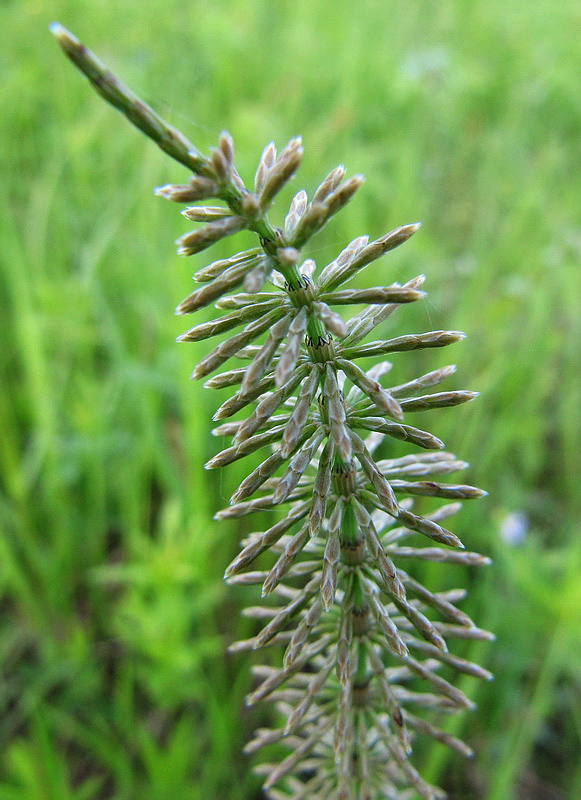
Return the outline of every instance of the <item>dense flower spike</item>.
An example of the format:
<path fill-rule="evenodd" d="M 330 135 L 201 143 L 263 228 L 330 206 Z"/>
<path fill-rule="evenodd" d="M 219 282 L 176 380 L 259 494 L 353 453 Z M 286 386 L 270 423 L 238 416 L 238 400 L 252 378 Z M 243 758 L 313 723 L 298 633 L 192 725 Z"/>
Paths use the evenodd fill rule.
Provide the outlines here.
<path fill-rule="evenodd" d="M 370 263 L 406 241 L 419 229 L 419 223 L 401 226 L 374 241 L 359 236 L 321 271 L 310 258 L 299 266 L 301 248 L 350 200 L 363 183 L 361 175 L 346 179 L 343 165 L 330 172 L 310 200 L 303 189 L 294 196 L 282 228 L 273 226 L 266 215 L 280 189 L 294 177 L 304 153 L 300 138 L 293 138 L 279 155 L 271 142 L 262 153 L 251 192 L 235 168 L 233 139 L 224 132 L 208 158 L 127 89 L 72 35 L 57 24 L 51 29 L 65 51 L 101 95 L 172 157 L 193 171 L 188 183 L 157 188 L 158 196 L 186 204 L 216 198 L 222 205 L 189 206 L 181 213 L 202 227 L 179 237 L 178 253 L 188 257 L 241 230 L 255 231 L 260 245 L 197 270 L 194 278 L 201 286 L 177 306 L 176 314 L 190 314 L 213 303 L 219 314 L 189 329 L 177 339 L 186 342 L 227 335 L 195 368 L 192 378 L 211 376 L 204 385 L 211 388 L 233 387 L 233 395 L 219 407 L 213 419 L 222 421 L 242 411 L 243 417 L 219 425 L 214 432 L 233 441 L 205 465 L 213 470 L 260 451 L 262 459 L 233 493 L 230 506 L 215 515 L 224 520 L 280 506 L 286 514 L 248 537 L 224 575 L 232 584 L 260 584 L 269 604 L 244 610 L 258 624 L 255 637 L 231 646 L 233 652 L 283 645 L 281 667 L 256 667 L 257 684 L 247 701 L 272 700 L 282 715 L 283 727 L 259 730 L 246 752 L 281 743 L 290 751 L 281 762 L 259 765 L 267 796 L 274 800 L 408 798 L 438 799 L 446 794 L 425 782 L 410 761 L 414 735 L 423 734 L 467 757 L 470 748 L 423 715 L 473 708 L 472 702 L 451 680 L 456 672 L 488 681 L 492 675 L 473 662 L 448 652 L 453 639 L 490 640 L 493 635 L 477 627 L 459 607 L 464 591 L 432 592 L 409 573 L 421 561 L 482 566 L 490 560 L 466 549 L 458 537 L 441 525 L 466 501 L 486 494 L 469 485 L 439 480 L 469 466 L 444 450 L 444 442 L 407 421 L 407 414 L 462 404 L 477 396 L 470 391 L 429 391 L 454 374 L 455 367 L 441 367 L 409 382 L 384 384 L 393 365 L 384 360 L 367 370 L 355 360 L 422 348 L 439 348 L 459 342 L 465 335 L 455 331 L 432 331 L 367 342 L 362 341 L 402 305 L 423 299 L 423 277 L 373 288 L 340 288 Z M 413 451 L 404 456 L 388 457 L 392 438 L 407 443 Z M 425 497 L 456 501 L 425 510 L 416 500 Z M 367 308 L 346 320 L 337 308 L 363 303 Z M 375 456 L 384 444 L 387 458 Z"/>

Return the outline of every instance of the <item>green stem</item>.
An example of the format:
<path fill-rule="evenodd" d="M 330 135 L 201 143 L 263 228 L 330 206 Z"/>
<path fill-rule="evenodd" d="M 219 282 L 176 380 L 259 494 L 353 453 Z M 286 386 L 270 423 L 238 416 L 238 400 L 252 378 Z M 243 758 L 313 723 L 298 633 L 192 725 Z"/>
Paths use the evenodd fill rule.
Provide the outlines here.
<path fill-rule="evenodd" d="M 358 571 L 354 572 L 353 593 L 353 603 L 355 608 L 361 608 L 367 605 L 361 582 L 360 576 Z"/>
<path fill-rule="evenodd" d="M 357 664 L 356 672 L 354 678 L 354 682 L 355 686 L 365 686 L 368 680 L 367 657 L 367 648 L 365 639 L 360 638 L 358 641 Z"/>
<path fill-rule="evenodd" d="M 124 114 L 128 120 L 150 138 L 167 154 L 193 171 L 200 174 L 208 174 L 209 162 L 200 154 L 189 140 L 175 128 L 167 123 L 147 104 L 136 95 L 111 72 L 90 49 L 85 46 L 70 32 L 58 23 L 54 23 L 49 28 L 65 53 L 84 74 L 98 93 L 108 102 Z"/>
<path fill-rule="evenodd" d="M 351 504 L 347 504 L 343 513 L 341 529 L 341 541 L 343 545 L 356 544 L 358 540 L 359 528 Z M 359 581 L 356 581 L 356 587 L 359 587 Z"/>

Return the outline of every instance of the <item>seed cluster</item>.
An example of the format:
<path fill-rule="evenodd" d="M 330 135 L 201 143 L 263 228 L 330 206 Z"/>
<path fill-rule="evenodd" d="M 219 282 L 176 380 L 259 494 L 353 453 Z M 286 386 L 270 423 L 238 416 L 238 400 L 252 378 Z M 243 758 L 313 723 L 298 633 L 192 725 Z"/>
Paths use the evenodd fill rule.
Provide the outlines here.
<path fill-rule="evenodd" d="M 457 331 L 433 331 L 367 342 L 367 337 L 404 304 L 423 299 L 423 275 L 406 283 L 362 289 L 344 288 L 364 267 L 411 238 L 420 224 L 403 225 L 374 241 L 359 236 L 323 269 L 301 255 L 302 247 L 352 198 L 363 182 L 361 175 L 346 179 L 343 165 L 329 173 L 310 200 L 303 189 L 296 194 L 281 228 L 272 226 L 267 214 L 277 194 L 297 172 L 303 153 L 300 137 L 293 139 L 278 155 L 273 143 L 264 149 L 250 190 L 236 171 L 232 137 L 224 132 L 208 158 L 131 93 L 76 38 L 59 26 L 53 26 L 58 42 L 99 92 L 170 155 L 193 171 L 188 183 L 157 188 L 160 197 L 184 204 L 216 199 L 223 204 L 187 206 L 183 217 L 203 225 L 179 237 L 178 254 L 189 257 L 244 229 L 256 232 L 260 245 L 204 267 L 194 275 L 198 288 L 177 306 L 177 314 L 190 314 L 213 303 L 220 315 L 196 325 L 178 337 L 182 343 L 220 337 L 220 341 L 197 365 L 192 376 L 211 388 L 232 387 L 232 395 L 216 410 L 214 434 L 233 441 L 206 464 L 207 470 L 223 467 L 258 451 L 264 458 L 237 487 L 228 507 L 216 515 L 219 521 L 284 506 L 284 515 L 276 523 L 249 535 L 224 575 L 232 584 L 260 584 L 267 603 L 242 612 L 257 622 L 257 635 L 231 646 L 233 653 L 282 645 L 282 665 L 254 668 L 258 684 L 247 698 L 249 705 L 264 700 L 274 702 L 284 721 L 279 728 L 259 730 L 246 748 L 248 753 L 274 745 L 289 751 L 283 759 L 258 766 L 271 800 L 319 798 L 365 799 L 445 798 L 444 791 L 427 784 L 410 762 L 414 734 L 422 733 L 464 755 L 472 754 L 467 746 L 424 717 L 425 712 L 451 713 L 474 705 L 445 675 L 459 673 L 490 680 L 488 671 L 447 651 L 449 639 L 492 639 L 458 607 L 465 591 L 432 592 L 412 576 L 414 560 L 483 566 L 489 559 L 466 550 L 458 537 L 444 526 L 463 501 L 484 495 L 478 488 L 439 480 L 466 467 L 432 434 L 405 421 L 406 414 L 465 403 L 477 395 L 468 391 L 429 391 L 454 374 L 454 366 L 441 367 L 407 383 L 385 385 L 392 364 L 380 359 L 370 368 L 360 366 L 359 359 L 424 348 L 446 347 L 465 338 Z M 378 449 L 392 438 L 409 443 L 414 452 L 398 458 L 378 458 Z M 414 498 L 426 496 L 450 501 L 425 514 L 418 513 Z M 363 310 L 345 320 L 336 307 L 363 304 Z M 234 357 L 240 366 L 226 365 Z"/>

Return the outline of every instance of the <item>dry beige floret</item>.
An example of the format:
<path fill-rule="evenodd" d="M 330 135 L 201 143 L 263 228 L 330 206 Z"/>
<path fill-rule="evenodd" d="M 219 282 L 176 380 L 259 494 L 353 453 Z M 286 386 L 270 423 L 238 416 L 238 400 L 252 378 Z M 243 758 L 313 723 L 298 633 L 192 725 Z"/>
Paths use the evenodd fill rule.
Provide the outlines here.
<path fill-rule="evenodd" d="M 290 238 L 292 235 L 300 219 L 305 212 L 308 200 L 306 192 L 304 190 L 300 190 L 292 200 L 289 211 L 285 219 L 284 228 L 286 236 Z"/>
<path fill-rule="evenodd" d="M 380 574 L 386 591 L 395 599 L 405 600 L 406 595 L 404 586 L 393 563 L 386 553 L 377 534 L 370 515 L 363 505 L 358 500 L 353 499 L 352 504 L 358 525 L 373 558 L 374 563 Z"/>
<path fill-rule="evenodd" d="M 332 462 L 334 453 L 334 444 L 332 440 L 328 439 L 320 457 L 315 480 L 313 484 L 313 490 L 311 507 L 309 513 L 309 529 L 311 536 L 316 536 L 320 533 L 325 515 L 327 504 L 327 499 L 331 485 Z M 333 514 L 339 509 L 339 514 L 342 507 L 340 500 L 335 507 Z M 333 531 L 333 516 L 332 514 L 328 530 Z M 334 525 L 337 528 L 340 521 Z"/>
<path fill-rule="evenodd" d="M 313 434 L 296 454 L 292 458 L 285 473 L 282 477 L 275 491 L 275 502 L 279 503 L 284 501 L 297 485 L 300 478 L 310 464 L 324 437 L 324 432 L 319 429 Z"/>
<path fill-rule="evenodd" d="M 422 334 L 408 334 L 388 340 L 377 341 L 355 347 L 347 347 L 341 350 L 342 357 L 349 359 L 376 356 L 392 352 L 404 352 L 419 349 L 441 347 L 456 343 L 464 339 L 466 334 L 458 331 L 432 331 Z"/>
<path fill-rule="evenodd" d="M 303 379 L 308 371 L 308 367 L 304 366 L 295 371 L 288 381 L 275 391 L 261 400 L 254 411 L 240 427 L 235 438 L 235 443 L 238 444 L 260 429 L 263 423 L 268 420 L 293 392 Z"/>
<path fill-rule="evenodd" d="M 297 362 L 300 354 L 300 349 L 302 341 L 306 328 L 308 317 L 307 311 L 304 307 L 293 320 L 289 329 L 286 345 L 283 350 L 280 357 L 275 370 L 275 382 L 278 387 L 282 386 L 288 381 L 296 367 Z"/>
<path fill-rule="evenodd" d="M 344 403 L 340 395 L 336 373 L 330 365 L 327 365 L 325 373 L 324 396 L 326 402 L 331 436 L 334 442 L 337 451 L 340 455 L 344 462 L 349 463 L 351 459 L 352 446 L 349 431 L 346 425 L 346 416 Z"/>
<path fill-rule="evenodd" d="M 331 518 L 323 560 L 320 591 L 324 609 L 327 611 L 331 608 L 334 602 L 337 585 L 337 573 L 341 550 L 340 545 L 340 538 L 336 515 L 335 519 Z"/>
<path fill-rule="evenodd" d="M 313 198 L 313 204 L 317 205 L 323 203 L 330 194 L 332 194 L 342 181 L 346 173 L 346 169 L 343 165 L 339 165 L 330 172 L 319 186 L 317 189 Z"/>
<path fill-rule="evenodd" d="M 219 345 L 197 365 L 192 375 L 193 379 L 197 380 L 216 370 L 239 350 L 257 337 L 280 319 L 285 314 L 284 309 L 275 308 L 248 325 L 240 332 L 234 335 Z"/>
<path fill-rule="evenodd" d="M 301 653 L 307 641 L 308 636 L 317 623 L 323 610 L 322 604 L 318 601 L 315 601 L 303 618 L 293 633 L 290 643 L 285 652 L 283 660 L 283 664 L 285 668 L 291 666 Z"/>
<path fill-rule="evenodd" d="M 240 393 L 243 398 L 256 387 L 269 367 L 280 343 L 284 340 L 292 320 L 292 316 L 285 316 L 270 328 L 265 343 L 247 368 L 241 383 Z"/>
<path fill-rule="evenodd" d="M 347 333 L 346 323 L 338 313 L 333 311 L 325 302 L 317 302 L 313 303 L 313 310 L 316 316 L 330 333 L 336 336 L 345 336 Z"/>
<path fill-rule="evenodd" d="M 347 281 L 365 266 L 406 241 L 421 227 L 421 223 L 415 223 L 402 226 L 393 230 L 362 248 L 325 282 L 320 283 L 328 291 Z"/>
<path fill-rule="evenodd" d="M 260 206 L 265 209 L 273 200 L 275 196 L 292 177 L 298 168 L 300 164 L 303 153 L 301 137 L 297 137 L 290 141 L 266 172 L 263 184 L 258 194 Z"/>
<path fill-rule="evenodd" d="M 402 408 L 390 393 L 383 389 L 381 385 L 355 364 L 343 358 L 337 358 L 336 363 L 343 370 L 347 376 L 377 407 L 397 421 L 401 422 L 404 416 Z"/>
<path fill-rule="evenodd" d="M 271 300 L 263 303 L 258 303 L 253 306 L 236 310 L 229 314 L 211 321 L 197 325 L 186 332 L 177 337 L 177 341 L 182 342 L 189 342 L 200 341 L 212 337 L 230 330 L 241 325 L 254 320 L 263 316 L 274 309 L 277 304 Z"/>
<path fill-rule="evenodd" d="M 292 453 L 296 446 L 297 441 L 307 421 L 313 398 L 319 383 L 320 375 L 318 369 L 314 368 L 307 377 L 303 379 L 300 392 L 297 401 L 286 425 L 284 429 L 281 445 L 281 453 L 286 457 Z"/>

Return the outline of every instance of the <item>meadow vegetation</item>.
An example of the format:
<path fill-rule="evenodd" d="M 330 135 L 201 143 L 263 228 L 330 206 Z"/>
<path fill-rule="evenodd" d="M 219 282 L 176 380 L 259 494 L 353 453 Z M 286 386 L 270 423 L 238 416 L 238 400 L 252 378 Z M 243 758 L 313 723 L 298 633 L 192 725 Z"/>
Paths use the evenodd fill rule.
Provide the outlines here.
<path fill-rule="evenodd" d="M 121 2 L 107 6 L 62 0 L 50 4 L 26 0 L 1 5 L 3 82 L 0 284 L 0 592 L 0 800 L 178 800 L 255 798 L 258 784 L 239 751 L 266 711 L 242 711 L 251 678 L 242 658 L 224 658 L 229 642 L 250 635 L 252 623 L 237 616 L 242 591 L 226 589 L 221 577 L 248 525 L 211 521 L 246 473 L 236 464 L 218 474 L 201 469 L 221 444 L 208 433 L 217 395 L 186 379 L 207 346 L 174 344 L 184 326 L 172 309 L 192 288 L 191 273 L 207 260 L 180 261 L 172 242 L 187 229 L 173 208 L 152 195 L 152 187 L 183 180 L 185 173 L 100 101 L 64 60 L 47 30 L 54 17 L 73 30 L 146 100 L 206 152 L 224 127 L 235 136 L 240 174 L 251 177 L 263 146 L 273 138 L 280 146 L 301 132 L 307 155 L 280 207 L 303 185 L 311 194 L 322 175 L 341 162 L 367 177 L 365 191 L 318 236 L 309 255 L 324 262 L 363 232 L 377 237 L 404 221 L 424 222 L 411 244 L 368 268 L 365 285 L 386 284 L 426 272 L 429 299 L 398 314 L 389 335 L 441 328 L 465 330 L 469 338 L 454 351 L 459 386 L 481 391 L 482 397 L 462 409 L 431 412 L 430 429 L 472 465 L 466 480 L 487 489 L 491 497 L 465 509 L 454 526 L 469 548 L 493 556 L 494 566 L 463 575 L 471 594 L 465 610 L 498 636 L 496 644 L 468 643 L 462 654 L 496 673 L 494 683 L 460 682 L 480 708 L 450 727 L 479 753 L 471 765 L 433 748 L 423 754 L 423 774 L 448 789 L 452 798 L 573 800 L 581 795 L 581 613 L 579 511 L 581 385 L 579 381 L 581 227 L 579 162 L 581 114 L 578 9 L 572 1 L 399 3 L 316 0 L 246 3 Z M 398 365 L 402 381 L 448 362 L 435 351 L 405 356 Z M 433 589 L 450 586 L 445 568 L 428 563 L 424 574 Z M 230 255 L 228 243 L 216 246 L 212 258 Z"/>

